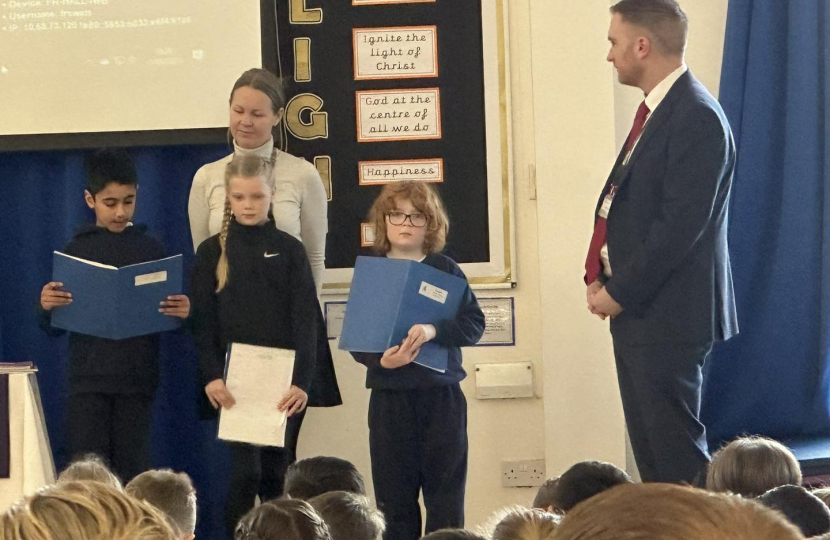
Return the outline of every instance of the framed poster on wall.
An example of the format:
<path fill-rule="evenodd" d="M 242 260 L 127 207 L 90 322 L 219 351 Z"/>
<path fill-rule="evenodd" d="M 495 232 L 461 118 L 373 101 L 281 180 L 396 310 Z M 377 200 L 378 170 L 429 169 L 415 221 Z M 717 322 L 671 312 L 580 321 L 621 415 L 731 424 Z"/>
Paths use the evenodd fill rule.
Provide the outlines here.
<path fill-rule="evenodd" d="M 370 253 L 372 232 L 366 229 L 368 211 L 384 184 L 408 180 L 430 181 L 440 193 L 449 214 L 450 228 L 445 253 L 459 263 L 473 285 L 480 287 L 508 287 L 515 282 L 515 244 L 513 240 L 512 189 L 510 169 L 505 0 L 366 1 L 314 0 L 277 0 L 275 15 L 277 63 L 291 96 L 286 106 L 281 144 L 284 149 L 315 164 L 327 188 L 329 227 L 327 243 L 324 293 L 340 293 L 348 289 L 356 256 Z"/>

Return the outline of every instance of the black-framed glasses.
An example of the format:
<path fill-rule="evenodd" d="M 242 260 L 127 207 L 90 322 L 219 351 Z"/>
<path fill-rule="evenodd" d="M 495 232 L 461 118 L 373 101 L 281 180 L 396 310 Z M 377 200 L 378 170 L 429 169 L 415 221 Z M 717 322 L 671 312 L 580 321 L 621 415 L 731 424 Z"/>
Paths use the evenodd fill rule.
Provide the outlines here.
<path fill-rule="evenodd" d="M 408 219 L 411 225 L 419 228 L 425 226 L 427 222 L 427 216 L 422 213 L 407 214 L 402 212 L 389 212 L 385 214 L 388 218 L 390 223 L 393 225 L 399 226 L 403 225 L 406 221 Z"/>

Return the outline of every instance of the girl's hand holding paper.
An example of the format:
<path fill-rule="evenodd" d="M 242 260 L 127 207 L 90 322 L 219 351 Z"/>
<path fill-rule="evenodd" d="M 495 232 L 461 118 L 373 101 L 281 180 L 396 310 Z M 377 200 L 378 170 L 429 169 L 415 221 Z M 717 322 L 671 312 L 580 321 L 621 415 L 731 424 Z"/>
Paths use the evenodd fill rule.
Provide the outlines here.
<path fill-rule="evenodd" d="M 214 408 L 222 408 L 229 409 L 233 407 L 236 402 L 234 397 L 228 390 L 223 380 L 221 379 L 216 379 L 205 386 L 205 392 Z"/>
<path fill-rule="evenodd" d="M 287 413 L 288 418 L 292 415 L 303 411 L 308 401 L 308 394 L 297 386 L 292 385 L 278 405 L 278 409 Z"/>

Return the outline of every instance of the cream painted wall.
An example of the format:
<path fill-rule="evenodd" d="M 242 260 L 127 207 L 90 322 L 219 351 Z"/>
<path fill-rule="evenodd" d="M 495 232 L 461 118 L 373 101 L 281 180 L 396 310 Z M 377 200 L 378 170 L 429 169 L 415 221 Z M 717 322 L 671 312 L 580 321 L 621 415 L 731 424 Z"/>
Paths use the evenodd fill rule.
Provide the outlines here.
<path fill-rule="evenodd" d="M 559 474 L 575 462 L 586 459 L 598 459 L 625 466 L 625 451 L 623 419 L 607 325 L 586 310 L 585 287 L 582 281 L 585 251 L 590 239 L 597 193 L 604 182 L 615 156 L 614 129 L 614 93 L 609 66 L 605 62 L 608 18 L 608 2 L 565 2 L 545 0 L 530 0 L 533 71 L 533 94 L 539 218 L 538 237 L 542 307 L 542 355 L 544 359 L 546 457 L 549 474 Z"/>
<path fill-rule="evenodd" d="M 624 426 L 607 325 L 586 312 L 582 282 L 584 255 L 591 233 L 592 214 L 598 192 L 613 163 L 618 147 L 615 137 L 621 123 L 626 131 L 638 97 L 615 83 L 611 66 L 606 63 L 608 14 L 608 1 L 504 0 L 508 3 L 512 148 L 518 287 L 511 291 L 478 291 L 479 296 L 515 296 L 517 346 L 464 349 L 464 359 L 470 376 L 462 385 L 469 403 L 470 464 L 467 488 L 467 528 L 482 524 L 495 509 L 512 504 L 530 504 L 536 490 L 500 487 L 501 460 L 546 458 L 548 475 L 559 474 L 578 460 L 602 459 L 626 466 Z M 345 406 L 309 412 L 300 442 L 300 456 L 336 455 L 353 461 L 371 483 L 366 416 L 369 392 L 364 387 L 365 369 L 332 345 Z M 710 88 L 717 87 L 727 0 L 685 0 L 692 30 L 688 63 Z M 476 401 L 473 370 L 475 363 L 526 360 L 533 361 L 537 397 L 532 399 Z M 345 299 L 326 296 L 324 300 Z"/>

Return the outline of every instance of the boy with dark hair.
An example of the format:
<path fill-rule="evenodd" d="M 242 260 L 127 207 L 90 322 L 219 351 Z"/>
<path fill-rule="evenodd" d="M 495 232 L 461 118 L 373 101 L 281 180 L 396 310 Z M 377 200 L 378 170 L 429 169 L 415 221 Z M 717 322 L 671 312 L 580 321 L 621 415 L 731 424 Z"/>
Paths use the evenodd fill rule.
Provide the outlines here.
<path fill-rule="evenodd" d="M 556 478 L 547 479 L 539 489 L 532 504 L 532 508 L 539 509 L 550 512 L 554 511 L 554 504 L 553 499 L 555 486 L 558 483 L 559 477 L 554 477 Z"/>
<path fill-rule="evenodd" d="M 633 479 L 624 471 L 612 464 L 598 461 L 584 461 L 574 465 L 561 475 L 552 490 L 550 502 L 554 512 L 566 513 L 579 503 L 615 486 L 622 484 L 633 483 Z"/>
<path fill-rule="evenodd" d="M 385 529 L 385 521 L 382 513 L 376 508 L 372 504 L 366 496 L 344 491 L 332 491 L 312 498 L 308 502 L 323 519 L 328 526 L 332 540 L 380 540 Z"/>
<path fill-rule="evenodd" d="M 162 512 L 176 532 L 180 540 L 192 540 L 195 536 L 195 529 L 197 513 L 197 502 L 195 489 L 189 476 L 184 473 L 176 473 L 169 469 L 158 469 L 144 472 L 132 479 L 125 487 L 125 492 L 134 498 L 145 501 Z"/>
<path fill-rule="evenodd" d="M 363 478 L 352 463 L 346 460 L 334 457 L 322 456 L 317 456 L 297 461 L 289 466 L 285 474 L 284 494 L 296 499 L 307 500 L 331 491 L 344 491 L 361 495 L 366 493 Z"/>
<path fill-rule="evenodd" d="M 92 453 L 101 456 L 121 479 L 127 481 L 150 466 L 150 432 L 153 400 L 159 377 L 159 334 L 153 334 L 118 340 L 113 340 L 69 332 L 69 349 L 68 445 L 70 456 Z M 84 194 L 87 206 L 95 212 L 96 224 L 81 226 L 63 252 L 68 255 L 103 264 L 120 267 L 164 258 L 167 254 L 163 245 L 145 234 L 146 226 L 132 224 L 138 185 L 135 165 L 125 150 L 101 150 L 92 155 L 87 162 L 87 185 Z M 50 282 L 43 287 L 36 311 L 38 322 L 42 329 L 54 337 L 66 331 L 51 327 L 51 309 L 72 303 L 71 291 L 65 291 L 61 282 Z M 190 301 L 186 295 L 173 295 L 160 304 L 160 311 L 166 315 L 186 319 L 190 311 Z"/>

